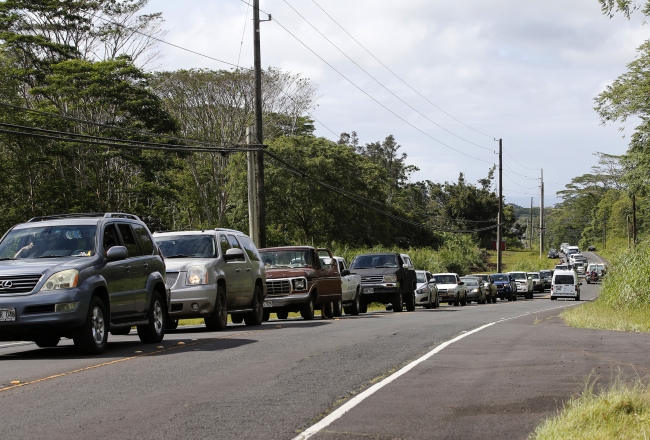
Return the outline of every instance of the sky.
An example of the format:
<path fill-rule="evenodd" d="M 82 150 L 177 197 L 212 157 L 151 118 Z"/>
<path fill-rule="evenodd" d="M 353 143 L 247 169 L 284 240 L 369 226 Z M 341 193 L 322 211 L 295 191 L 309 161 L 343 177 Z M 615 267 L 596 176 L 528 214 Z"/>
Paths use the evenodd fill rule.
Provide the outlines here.
<path fill-rule="evenodd" d="M 456 181 L 462 172 L 471 183 L 486 176 L 491 166 L 498 163 L 498 138 L 503 139 L 504 193 L 506 202 L 529 206 L 533 196 L 535 206 L 539 206 L 539 177 L 543 168 L 546 206 L 562 201 L 555 194 L 575 177 L 589 172 L 596 163 L 594 152 L 624 154 L 635 122 L 602 126 L 594 109 L 594 98 L 625 70 L 649 32 L 641 16 L 608 18 L 602 14 L 598 0 L 546 0 L 542 2 L 524 2 L 520 0 L 456 1 L 405 0 L 395 1 L 361 0 L 261 0 L 261 10 L 271 14 L 272 21 L 261 23 L 262 65 L 300 74 L 318 86 L 318 100 L 312 114 L 317 120 L 315 134 L 337 141 L 339 133 L 356 131 L 362 144 L 379 141 L 392 134 L 408 156 L 407 162 L 420 167 L 411 180 Z M 163 12 L 167 42 L 244 67 L 253 66 L 252 9 L 241 0 L 151 0 L 145 12 Z M 162 44 L 160 70 L 197 68 L 230 69 L 227 65 Z M 314 27 L 339 48 L 341 52 L 317 32 Z M 345 31 L 364 46 L 357 44 Z"/>

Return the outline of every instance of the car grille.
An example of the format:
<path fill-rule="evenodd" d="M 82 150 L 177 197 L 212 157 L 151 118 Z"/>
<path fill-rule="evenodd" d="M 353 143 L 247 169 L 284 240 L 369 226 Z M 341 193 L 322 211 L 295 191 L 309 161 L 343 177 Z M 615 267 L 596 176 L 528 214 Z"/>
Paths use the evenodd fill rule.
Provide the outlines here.
<path fill-rule="evenodd" d="M 291 293 L 291 288 L 290 281 L 286 280 L 267 280 L 267 296 L 278 296 L 287 295 Z"/>
<path fill-rule="evenodd" d="M 40 279 L 42 275 L 26 275 L 22 276 L 0 276 L 0 295 L 6 294 L 27 293 L 32 291 Z"/>
<path fill-rule="evenodd" d="M 170 289 L 174 287 L 176 283 L 179 276 L 179 272 L 167 272 L 165 278 L 165 283 L 166 287 L 170 288 Z"/>
<path fill-rule="evenodd" d="M 438 293 L 447 293 L 448 291 L 448 289 L 438 289 Z"/>
<path fill-rule="evenodd" d="M 55 307 L 54 303 L 49 305 L 45 305 L 31 306 L 26 307 L 24 311 L 24 314 L 35 314 L 50 313 L 54 313 L 55 311 Z"/>
<path fill-rule="evenodd" d="M 362 276 L 361 278 L 361 282 L 364 283 L 370 284 L 371 283 L 382 283 L 383 281 L 383 276 Z"/>

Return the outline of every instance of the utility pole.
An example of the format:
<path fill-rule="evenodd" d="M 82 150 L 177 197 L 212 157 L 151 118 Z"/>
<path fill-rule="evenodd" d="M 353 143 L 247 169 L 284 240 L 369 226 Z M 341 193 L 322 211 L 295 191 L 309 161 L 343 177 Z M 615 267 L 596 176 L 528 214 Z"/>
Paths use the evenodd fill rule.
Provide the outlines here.
<path fill-rule="evenodd" d="M 637 232 L 636 211 L 636 196 L 634 192 L 632 195 L 632 243 L 633 247 L 635 247 L 637 242 Z"/>
<path fill-rule="evenodd" d="M 529 223 L 530 227 L 529 232 L 529 246 L 532 252 L 533 246 L 533 197 L 531 197 L 530 214 L 530 218 Z"/>
<path fill-rule="evenodd" d="M 248 171 L 247 175 L 248 179 L 248 202 L 249 224 L 249 235 L 254 242 L 258 243 L 258 230 L 257 193 L 256 164 L 256 151 L 247 151 L 247 163 Z M 251 126 L 246 128 L 246 144 L 256 144 L 257 140 L 255 134 L 255 127 Z"/>
<path fill-rule="evenodd" d="M 607 218 L 606 213 L 603 220 L 603 247 L 604 251 L 606 249 L 607 233 Z"/>
<path fill-rule="evenodd" d="M 502 230 L 503 208 L 503 194 L 502 190 L 503 186 L 502 175 L 502 139 L 499 139 L 499 205 L 498 216 L 497 239 L 497 273 L 502 273 Z"/>
<path fill-rule="evenodd" d="M 631 232 L 630 221 L 630 217 L 629 213 L 626 217 L 627 223 L 627 231 L 628 245 L 628 249 L 631 249 Z"/>
<path fill-rule="evenodd" d="M 253 0 L 254 41 L 254 63 L 255 85 L 255 127 L 256 145 L 260 148 L 256 153 L 257 162 L 256 177 L 257 207 L 257 225 L 258 231 L 257 236 L 252 239 L 260 249 L 266 247 L 265 199 L 264 178 L 264 153 L 261 147 L 263 143 L 262 108 L 262 81 L 261 58 L 260 35 L 260 19 L 259 0 Z"/>
<path fill-rule="evenodd" d="M 539 203 L 539 258 L 542 258 L 544 255 L 544 171 L 545 170 L 541 169 L 541 176 L 539 188 L 540 192 Z"/>

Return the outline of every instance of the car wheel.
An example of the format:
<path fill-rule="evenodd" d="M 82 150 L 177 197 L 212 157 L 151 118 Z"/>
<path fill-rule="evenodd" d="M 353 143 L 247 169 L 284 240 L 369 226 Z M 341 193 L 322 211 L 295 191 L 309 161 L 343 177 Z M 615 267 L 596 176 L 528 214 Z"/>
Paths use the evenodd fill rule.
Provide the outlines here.
<path fill-rule="evenodd" d="M 401 292 L 398 292 L 393 295 L 391 303 L 392 303 L 392 310 L 395 312 L 402 312 L 403 310 L 402 296 Z"/>
<path fill-rule="evenodd" d="M 455 303 L 453 302 L 448 302 L 448 305 L 451 306 L 455 305 Z"/>
<path fill-rule="evenodd" d="M 231 315 L 231 321 L 236 324 L 239 324 L 243 322 L 244 318 L 243 314 L 234 314 L 236 315 Z"/>
<path fill-rule="evenodd" d="M 409 313 L 415 310 L 415 292 L 411 290 L 411 294 L 407 294 L 406 302 L 405 300 L 406 305 L 406 309 Z"/>
<path fill-rule="evenodd" d="M 204 318 L 204 322 L 207 329 L 211 331 L 218 331 L 226 329 L 228 317 L 226 295 L 224 287 L 222 285 L 218 285 L 215 306 L 212 314 L 208 317 Z"/>
<path fill-rule="evenodd" d="M 465 306 L 468 302 L 466 296 L 460 301 L 460 305 L 462 306 Z"/>
<path fill-rule="evenodd" d="M 85 354 L 100 354 L 105 350 L 108 336 L 108 324 L 106 320 L 106 309 L 102 300 L 99 297 L 93 296 L 90 302 L 88 313 L 84 326 L 73 338 L 75 347 Z"/>
<path fill-rule="evenodd" d="M 515 292 L 513 295 L 513 301 L 517 301 L 518 299 L 518 292 Z"/>
<path fill-rule="evenodd" d="M 433 301 L 431 292 L 430 291 L 428 298 L 428 303 L 423 307 L 426 309 L 432 309 L 433 307 Z"/>
<path fill-rule="evenodd" d="M 151 302 L 147 315 L 148 323 L 149 324 L 137 326 L 138 336 L 143 343 L 159 343 L 164 337 L 167 317 L 164 308 L 162 299 L 160 293 L 157 291 L 153 291 Z"/>
<path fill-rule="evenodd" d="M 432 308 L 436 309 L 439 308 L 440 304 L 439 294 L 436 293 L 435 295 L 435 299 L 433 303 Z"/>
<path fill-rule="evenodd" d="M 176 330 L 179 324 L 179 320 L 177 319 L 168 319 L 166 327 L 167 330 Z"/>
<path fill-rule="evenodd" d="M 575 301 L 580 301 L 580 294 L 578 293 L 577 297 L 576 295 Z"/>
<path fill-rule="evenodd" d="M 507 301 L 511 302 L 512 300 L 513 302 L 513 296 L 512 292 L 510 293 L 509 293 L 507 297 Z"/>
<path fill-rule="evenodd" d="M 288 312 L 286 311 L 277 311 L 276 314 L 278 319 L 283 319 L 283 320 L 288 318 Z"/>
<path fill-rule="evenodd" d="M 300 311 L 301 317 L 306 320 L 313 320 L 314 318 L 314 301 L 313 296 L 310 296 L 307 301 L 307 302 L 303 304 Z"/>
<path fill-rule="evenodd" d="M 125 327 L 116 329 L 110 331 L 111 334 L 115 336 L 126 335 L 130 334 L 131 328 L 132 327 Z"/>
<path fill-rule="evenodd" d="M 368 303 L 362 300 L 360 300 L 359 305 L 359 313 L 363 313 L 363 314 L 367 313 Z"/>
<path fill-rule="evenodd" d="M 256 284 L 251 307 L 254 310 L 244 315 L 244 321 L 247 326 L 257 326 L 261 325 L 263 321 L 264 315 L 262 296 L 262 291 L 260 286 Z"/>
<path fill-rule="evenodd" d="M 553 300 L 557 300 L 557 298 L 552 296 L 551 297 L 550 299 L 553 301 Z"/>
<path fill-rule="evenodd" d="M 341 301 L 337 301 L 333 303 L 333 315 L 334 317 L 338 317 L 342 316 L 342 305 Z"/>
<path fill-rule="evenodd" d="M 360 290 L 361 289 L 357 288 L 354 301 L 352 305 L 347 307 L 346 312 L 346 314 L 349 314 L 355 316 L 359 315 L 359 314 L 361 310 L 361 297 Z"/>
<path fill-rule="evenodd" d="M 59 344 L 60 340 L 60 336 L 44 336 L 40 338 L 35 340 L 34 342 L 38 347 L 43 348 L 51 348 L 55 347 Z"/>

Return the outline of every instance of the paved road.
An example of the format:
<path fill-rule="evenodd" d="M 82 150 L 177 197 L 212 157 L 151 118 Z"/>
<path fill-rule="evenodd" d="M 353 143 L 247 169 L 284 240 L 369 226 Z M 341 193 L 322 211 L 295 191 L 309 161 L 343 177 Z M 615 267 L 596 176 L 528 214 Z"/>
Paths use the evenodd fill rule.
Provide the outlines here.
<path fill-rule="evenodd" d="M 544 371 L 550 363 L 524 347 L 536 337 L 536 320 L 545 321 L 576 302 L 552 301 L 537 294 L 534 300 L 422 310 L 411 313 L 378 312 L 330 321 L 270 321 L 257 329 L 235 324 L 223 332 L 208 332 L 199 327 L 182 329 L 168 335 L 159 347 L 141 344 L 135 335 L 109 338 L 109 348 L 103 355 L 91 358 L 78 356 L 66 340 L 56 349 L 38 349 L 32 344 L 10 345 L 0 343 L 0 423 L 4 438 L 86 438 L 93 437 L 137 439 L 162 438 L 266 438 L 290 439 L 316 422 L 328 412 L 442 343 L 488 323 L 499 322 L 448 347 L 368 398 L 313 438 L 355 438 L 368 434 L 372 438 L 491 437 L 488 426 L 505 427 L 495 413 L 522 414 L 521 399 L 530 399 L 524 408 L 538 408 L 531 417 L 509 417 L 506 430 L 514 438 L 524 438 L 541 417 L 557 407 L 557 403 L 582 387 L 584 370 L 553 388 L 540 408 L 525 387 L 532 374 L 516 362 L 531 362 Z M 459 422 L 470 427 L 473 414 L 483 415 L 475 430 L 458 430 Z M 583 285 L 582 300 L 593 299 L 598 287 Z M 508 371 L 509 382 L 496 378 L 498 371 Z M 21 381 L 25 386 L 12 386 L 11 381 Z M 546 333 L 542 341 L 554 336 Z"/>

